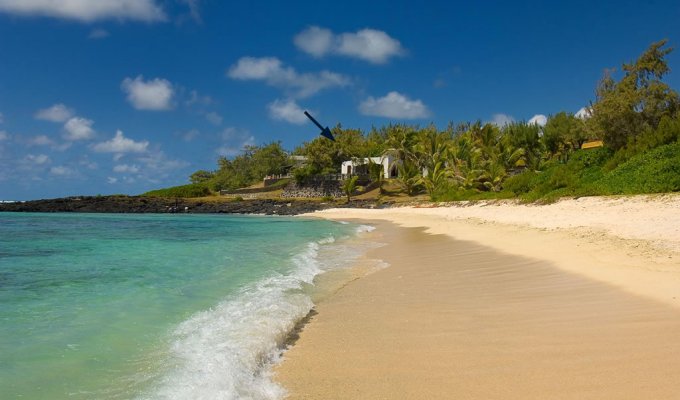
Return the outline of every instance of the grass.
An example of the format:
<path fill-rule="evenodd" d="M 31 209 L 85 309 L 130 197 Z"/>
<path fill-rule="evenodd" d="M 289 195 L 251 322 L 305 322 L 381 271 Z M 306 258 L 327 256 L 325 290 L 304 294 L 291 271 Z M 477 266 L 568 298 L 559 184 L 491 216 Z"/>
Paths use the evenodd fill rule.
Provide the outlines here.
<path fill-rule="evenodd" d="M 153 190 L 142 194 L 142 196 L 155 197 L 182 198 L 191 198 L 207 196 L 212 194 L 212 193 L 206 184 L 198 183 L 200 184 L 192 184 L 184 185 L 161 189 Z"/>

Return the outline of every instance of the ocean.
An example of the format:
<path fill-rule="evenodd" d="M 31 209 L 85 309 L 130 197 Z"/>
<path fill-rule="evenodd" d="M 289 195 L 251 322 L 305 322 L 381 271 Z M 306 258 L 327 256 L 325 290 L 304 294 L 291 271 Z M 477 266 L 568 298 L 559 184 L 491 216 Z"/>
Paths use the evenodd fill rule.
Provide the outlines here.
<path fill-rule="evenodd" d="M 346 270 L 369 249 L 380 245 L 367 238 L 370 227 L 345 223 L 289 217 L 202 215 L 68 214 L 0 213 L 0 399 L 278 399 L 285 391 L 271 379 L 271 366 L 277 362 L 294 325 L 311 311 L 315 295 L 315 278 L 324 272 Z"/>

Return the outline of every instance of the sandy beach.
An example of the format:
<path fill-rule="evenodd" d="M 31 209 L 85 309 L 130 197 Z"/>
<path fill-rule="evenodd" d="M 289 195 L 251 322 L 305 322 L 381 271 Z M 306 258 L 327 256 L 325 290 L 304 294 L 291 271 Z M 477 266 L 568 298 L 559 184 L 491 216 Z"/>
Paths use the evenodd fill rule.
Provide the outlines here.
<path fill-rule="evenodd" d="M 315 212 L 313 217 L 368 222 L 378 227 L 371 235 L 386 245 L 369 253 L 367 257 L 383 260 L 391 266 L 353 281 L 318 303 L 313 316 L 276 370 L 276 379 L 288 390 L 290 399 L 675 399 L 680 391 L 680 238 L 680 195 L 662 195 L 612 198 L 581 198 L 540 206 L 502 202 L 448 205 L 434 208 L 408 207 L 373 210 L 346 209 Z"/>

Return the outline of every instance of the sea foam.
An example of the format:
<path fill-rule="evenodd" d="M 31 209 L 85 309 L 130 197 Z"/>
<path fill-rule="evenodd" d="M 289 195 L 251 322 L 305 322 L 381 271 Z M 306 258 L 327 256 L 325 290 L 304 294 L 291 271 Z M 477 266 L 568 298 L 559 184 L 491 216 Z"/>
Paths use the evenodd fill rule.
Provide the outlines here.
<path fill-rule="evenodd" d="M 179 325 L 171 335 L 170 356 L 162 362 L 167 366 L 154 389 L 140 398 L 147 399 L 278 399 L 284 396 L 285 390 L 272 380 L 271 366 L 279 359 L 287 337 L 297 322 L 306 316 L 313 306 L 310 296 L 303 291 L 304 286 L 313 282 L 315 276 L 326 270 L 348 262 L 337 259 L 337 255 L 346 252 L 330 251 L 330 258 L 320 261 L 319 249 L 336 241 L 330 237 L 308 244 L 305 250 L 291 259 L 293 267 L 290 273 L 272 275 L 246 287 L 211 309 L 195 314 Z"/>

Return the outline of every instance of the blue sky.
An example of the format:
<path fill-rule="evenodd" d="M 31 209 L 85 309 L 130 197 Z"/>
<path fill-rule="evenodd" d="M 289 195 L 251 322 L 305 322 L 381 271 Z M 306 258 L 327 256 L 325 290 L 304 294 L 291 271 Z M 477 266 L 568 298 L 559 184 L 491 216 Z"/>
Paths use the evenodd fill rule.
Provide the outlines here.
<path fill-rule="evenodd" d="M 0 0 L 0 200 L 121 193 L 136 194 L 155 188 L 187 183 L 191 171 L 215 168 L 218 156 L 233 156 L 244 144 L 261 144 L 279 140 L 290 150 L 318 135 L 317 129 L 303 117 L 302 110 L 309 110 L 324 124 L 364 129 L 397 121 L 444 128 L 448 122 L 526 120 L 563 111 L 576 112 L 594 98 L 594 88 L 604 70 L 633 60 L 652 42 L 668 37 L 671 46 L 680 47 L 680 5 L 677 1 L 441 2 L 368 1 L 232 2 L 213 0 Z M 677 51 L 667 57 L 672 70 L 666 81 L 678 90 L 680 57 Z"/>

